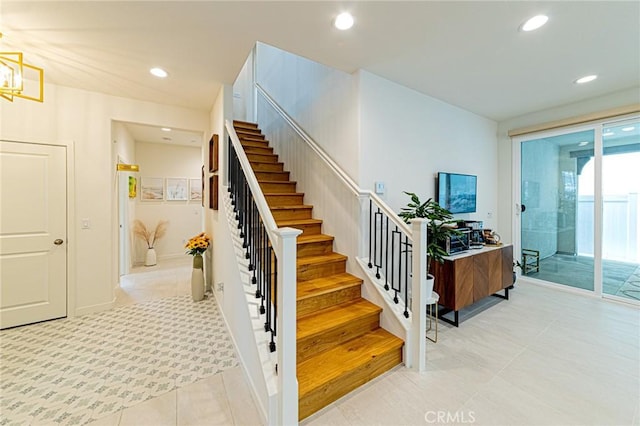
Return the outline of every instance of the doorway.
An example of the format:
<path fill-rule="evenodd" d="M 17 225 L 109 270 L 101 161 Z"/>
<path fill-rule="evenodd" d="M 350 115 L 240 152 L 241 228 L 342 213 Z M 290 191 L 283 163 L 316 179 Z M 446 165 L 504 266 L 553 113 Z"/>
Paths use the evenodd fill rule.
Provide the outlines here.
<path fill-rule="evenodd" d="M 0 141 L 0 178 L 1 214 L 0 229 L 0 328 L 13 327 L 67 316 L 67 248 L 68 244 L 67 227 L 67 147 L 60 146 Z"/>
<path fill-rule="evenodd" d="M 627 301 L 640 301 L 640 212 L 638 198 L 640 190 L 640 122 L 637 118 L 617 122 L 601 123 L 519 138 L 514 141 L 520 165 L 519 187 L 517 197 L 521 203 L 517 228 L 519 232 L 517 255 L 523 265 L 522 272 L 529 277 L 608 297 L 612 297 Z"/>

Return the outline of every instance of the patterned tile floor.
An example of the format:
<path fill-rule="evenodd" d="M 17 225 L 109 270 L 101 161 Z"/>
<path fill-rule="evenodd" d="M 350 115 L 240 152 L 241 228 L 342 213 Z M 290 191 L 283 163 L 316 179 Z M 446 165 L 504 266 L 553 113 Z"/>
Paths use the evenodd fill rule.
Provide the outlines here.
<path fill-rule="evenodd" d="M 169 392 L 238 365 L 232 342 L 213 298 L 194 303 L 188 295 L 179 295 L 120 307 L 103 313 L 43 323 L 7 330 L 0 332 L 0 391 L 2 395 L 0 409 L 0 425 L 17 424 L 83 424 Z"/>

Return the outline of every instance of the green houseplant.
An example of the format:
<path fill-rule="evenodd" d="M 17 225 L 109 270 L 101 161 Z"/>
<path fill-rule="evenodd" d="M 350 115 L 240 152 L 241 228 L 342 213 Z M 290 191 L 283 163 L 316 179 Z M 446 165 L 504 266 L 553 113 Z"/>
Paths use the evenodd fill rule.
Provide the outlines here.
<path fill-rule="evenodd" d="M 456 229 L 451 226 L 455 221 L 451 212 L 441 206 L 431 198 L 423 203 L 416 194 L 404 191 L 411 199 L 407 206 L 401 209 L 399 216 L 408 224 L 412 218 L 423 218 L 427 219 L 427 234 L 428 238 L 427 247 L 427 252 L 428 260 L 433 260 L 443 264 L 444 258 L 447 254 L 442 247 L 447 237 L 461 234 Z"/>

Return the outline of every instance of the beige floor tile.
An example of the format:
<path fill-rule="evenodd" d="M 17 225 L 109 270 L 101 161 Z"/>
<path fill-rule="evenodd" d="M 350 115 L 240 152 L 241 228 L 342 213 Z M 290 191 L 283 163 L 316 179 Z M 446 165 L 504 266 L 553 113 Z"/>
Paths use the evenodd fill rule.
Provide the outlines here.
<path fill-rule="evenodd" d="M 122 426 L 177 426 L 176 405 L 176 398 L 177 392 L 174 390 L 162 396 L 148 400 L 139 404 L 123 410 L 119 425 Z"/>
<path fill-rule="evenodd" d="M 241 367 L 238 367 L 226 370 L 221 373 L 225 389 L 232 415 L 234 424 L 246 426 L 260 425 L 263 423 L 254 402 L 248 385 Z"/>
<path fill-rule="evenodd" d="M 209 425 L 229 425 L 234 424 L 221 373 L 209 378 L 201 380 L 178 389 L 177 392 L 177 417 L 178 425 L 182 426 Z"/>
<path fill-rule="evenodd" d="M 92 422 L 88 423 L 88 426 L 119 426 L 122 413 L 122 410 L 117 412 L 103 417 L 92 421 Z"/>

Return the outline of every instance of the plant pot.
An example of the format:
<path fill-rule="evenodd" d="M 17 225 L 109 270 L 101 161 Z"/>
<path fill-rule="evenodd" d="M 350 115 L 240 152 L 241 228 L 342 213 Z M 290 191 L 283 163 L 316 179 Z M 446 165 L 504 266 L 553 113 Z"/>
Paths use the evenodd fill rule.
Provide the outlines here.
<path fill-rule="evenodd" d="M 191 281 L 191 288 L 192 298 L 194 302 L 200 301 L 204 299 L 204 284 L 203 261 L 203 257 L 199 254 L 194 255 L 192 272 Z"/>
<path fill-rule="evenodd" d="M 426 286 L 425 290 L 426 298 L 428 299 L 430 298 L 434 288 L 435 279 L 433 275 L 429 274 L 427 274 Z"/>
<path fill-rule="evenodd" d="M 157 264 L 157 257 L 156 252 L 154 248 L 149 248 L 146 253 L 144 266 L 153 266 Z"/>

